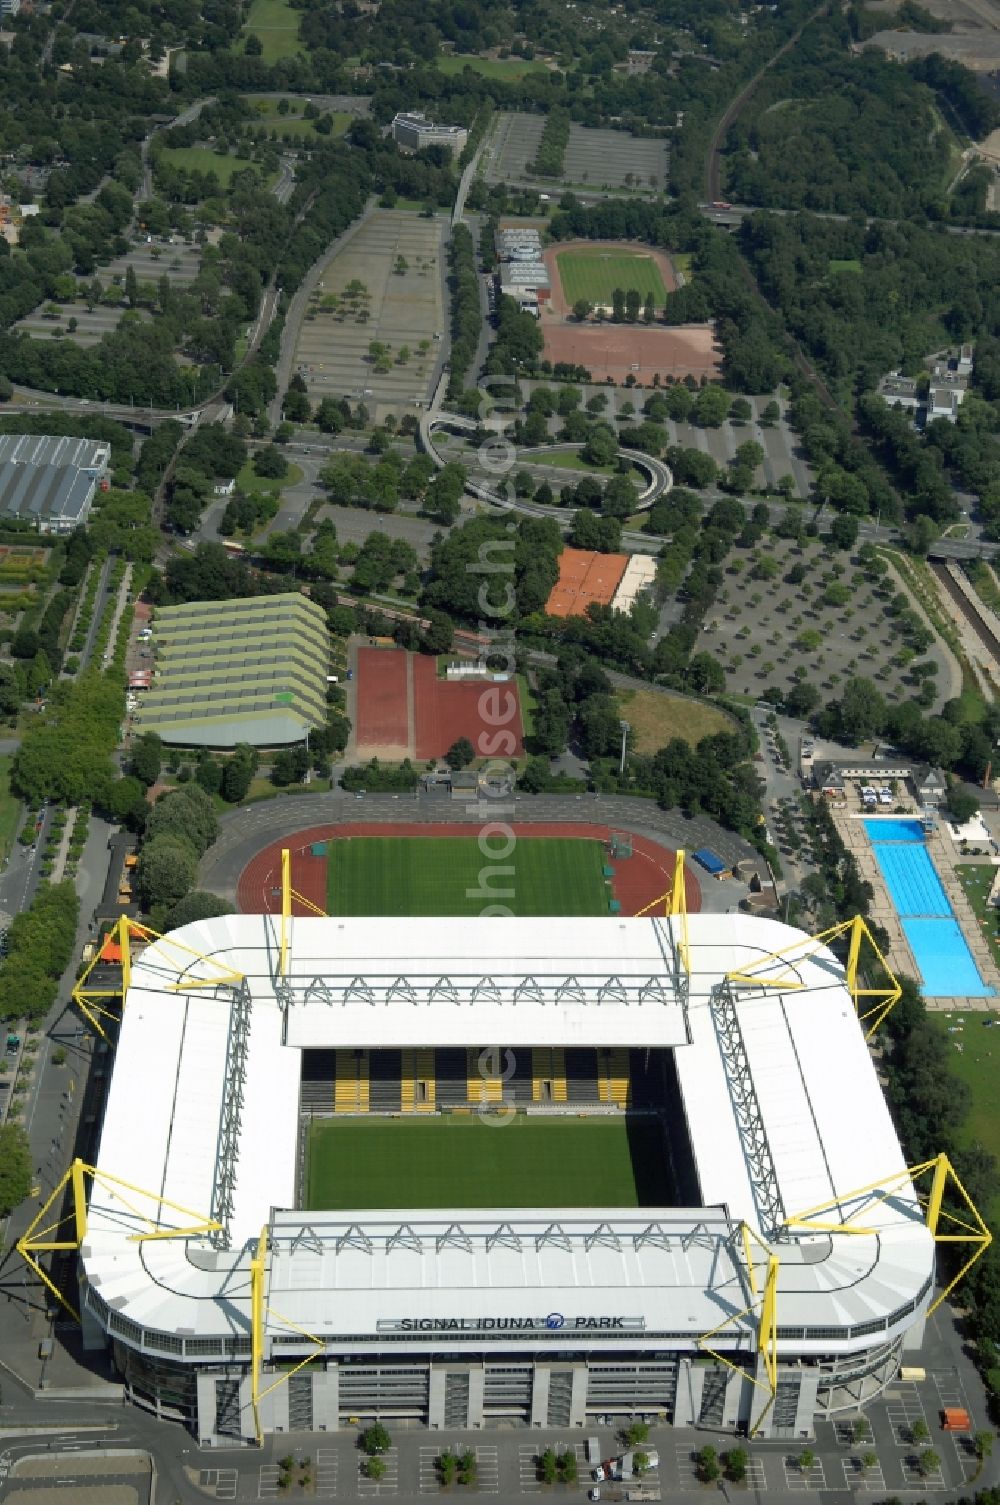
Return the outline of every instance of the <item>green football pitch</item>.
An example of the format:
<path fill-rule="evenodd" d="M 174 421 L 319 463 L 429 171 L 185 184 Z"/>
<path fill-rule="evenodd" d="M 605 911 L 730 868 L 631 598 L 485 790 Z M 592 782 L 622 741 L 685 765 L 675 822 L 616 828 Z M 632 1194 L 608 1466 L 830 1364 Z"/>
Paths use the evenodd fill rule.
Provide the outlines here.
<path fill-rule="evenodd" d="M 595 305 L 611 306 L 615 288 L 627 293 L 631 289 L 638 290 L 644 302 L 647 294 L 652 293 L 656 309 L 661 311 L 667 300 L 667 294 L 659 268 L 652 257 L 638 252 L 608 252 L 596 249 L 588 251 L 566 251 L 556 256 L 559 276 L 565 298 L 570 307 L 581 298 Z"/>
<path fill-rule="evenodd" d="M 519 1114 L 503 1124 L 486 1122 L 473 1115 L 313 1122 L 309 1135 L 305 1206 L 307 1210 L 473 1207 L 626 1207 L 670 1205 L 671 1196 L 659 1119 L 621 1116 L 602 1118 L 530 1118 Z"/>
<path fill-rule="evenodd" d="M 328 914 L 346 916 L 477 916 L 492 905 L 502 905 L 518 916 L 607 915 L 612 892 L 601 871 L 608 858 L 599 841 L 534 837 L 519 838 L 508 857 L 495 861 L 484 856 L 476 839 L 469 837 L 344 837 L 330 842 L 328 849 Z"/>

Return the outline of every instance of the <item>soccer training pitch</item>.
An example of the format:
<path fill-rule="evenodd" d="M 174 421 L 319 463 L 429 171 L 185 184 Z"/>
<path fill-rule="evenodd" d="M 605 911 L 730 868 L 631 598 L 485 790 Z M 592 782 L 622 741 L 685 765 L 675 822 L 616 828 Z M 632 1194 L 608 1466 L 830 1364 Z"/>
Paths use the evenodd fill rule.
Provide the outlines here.
<path fill-rule="evenodd" d="M 670 1205 L 672 1197 L 658 1117 L 532 1118 L 520 1114 L 501 1124 L 483 1122 L 474 1113 L 467 1115 L 313 1122 L 309 1132 L 305 1210 L 477 1207 L 628 1207 Z"/>
<path fill-rule="evenodd" d="M 631 289 L 638 290 L 644 302 L 647 294 L 651 293 L 657 310 L 661 310 L 668 299 L 660 270 L 652 256 L 637 251 L 610 252 L 596 248 L 592 251 L 583 250 L 567 251 L 556 256 L 559 276 L 566 302 L 570 307 L 582 298 L 594 305 L 611 306 L 616 288 L 626 293 Z"/>
<path fill-rule="evenodd" d="M 601 871 L 607 860 L 603 845 L 596 840 L 520 837 L 507 857 L 496 861 L 484 856 L 476 839 L 468 837 L 384 837 L 339 838 L 330 842 L 328 850 L 328 914 L 346 916 L 477 916 L 491 905 L 502 905 L 518 916 L 607 915 L 612 892 Z"/>

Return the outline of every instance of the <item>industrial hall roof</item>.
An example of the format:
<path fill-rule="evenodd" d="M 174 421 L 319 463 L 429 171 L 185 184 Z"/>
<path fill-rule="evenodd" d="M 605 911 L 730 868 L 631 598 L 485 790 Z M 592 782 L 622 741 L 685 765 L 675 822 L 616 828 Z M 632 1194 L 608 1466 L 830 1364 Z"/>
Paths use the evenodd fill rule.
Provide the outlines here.
<path fill-rule="evenodd" d="M 0 515 L 25 519 L 38 525 L 41 530 L 70 526 L 86 519 L 98 477 L 106 470 L 110 455 L 107 443 L 73 437 L 11 434 L 0 436 Z"/>
<path fill-rule="evenodd" d="M 324 610 L 297 592 L 276 595 L 215 602 L 195 602 L 158 610 L 153 625 L 155 675 L 135 718 L 138 732 L 156 732 L 165 742 L 189 746 L 231 747 L 243 743 L 262 747 L 301 742 L 309 730 L 325 725 L 329 642 Z"/>

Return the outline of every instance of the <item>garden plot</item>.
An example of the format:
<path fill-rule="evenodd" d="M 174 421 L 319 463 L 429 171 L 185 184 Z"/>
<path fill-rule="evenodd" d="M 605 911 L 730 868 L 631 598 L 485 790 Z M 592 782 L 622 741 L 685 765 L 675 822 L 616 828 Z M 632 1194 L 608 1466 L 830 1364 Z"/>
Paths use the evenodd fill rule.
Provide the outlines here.
<path fill-rule="evenodd" d="M 769 690 L 785 693 L 801 681 L 820 692 L 820 705 L 842 694 L 846 681 L 858 675 L 872 680 L 890 703 L 915 697 L 920 681 L 911 674 L 911 664 L 933 662 L 937 667 L 929 677 L 935 695 L 927 710 L 935 709 L 961 689 L 952 682 L 953 666 L 937 639 L 917 656 L 907 646 L 899 615 L 891 606 L 899 585 L 890 574 L 880 584 L 869 581 L 852 558 L 818 539 L 804 539 L 802 544 L 768 535 L 753 549 L 732 549 L 724 565 L 724 582 L 706 615 L 697 648 L 711 653 L 725 670 L 727 692 L 756 699 Z"/>
<path fill-rule="evenodd" d="M 335 254 L 321 273 L 300 328 L 295 353 L 295 369 L 304 377 L 312 401 L 341 396 L 365 400 L 379 417 L 422 407 L 430 397 L 443 346 L 444 313 L 442 279 L 443 244 L 446 221 L 409 212 L 385 210 L 373 213 Z"/>
<path fill-rule="evenodd" d="M 122 303 L 118 306 L 96 305 L 92 311 L 83 303 L 76 302 L 40 306 L 13 326 L 15 331 L 25 333 L 36 339 L 55 338 L 68 338 L 83 346 L 91 346 L 118 327 L 124 315 L 129 311 L 122 292 Z M 151 316 L 146 309 L 136 309 L 131 312 L 141 321 L 148 322 Z M 55 315 L 45 310 L 57 307 L 59 313 Z"/>

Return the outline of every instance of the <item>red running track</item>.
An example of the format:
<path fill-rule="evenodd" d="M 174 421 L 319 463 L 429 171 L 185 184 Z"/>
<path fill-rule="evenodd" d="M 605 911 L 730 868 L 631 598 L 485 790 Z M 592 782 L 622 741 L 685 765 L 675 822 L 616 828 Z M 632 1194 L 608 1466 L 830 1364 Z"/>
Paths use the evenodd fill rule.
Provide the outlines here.
<path fill-rule="evenodd" d="M 357 745 L 364 748 L 379 747 L 406 748 L 409 742 L 407 695 L 407 654 L 398 650 L 365 647 L 358 650 L 357 667 L 357 722 L 355 737 Z"/>
<path fill-rule="evenodd" d="M 337 839 L 357 837 L 476 837 L 482 828 L 480 824 L 348 823 L 320 826 L 297 832 L 264 848 L 245 867 L 237 883 L 238 908 L 245 913 L 274 913 L 280 910 L 281 849 L 286 846 L 291 849 L 292 887 L 322 910 L 327 903 L 327 859 L 309 854 L 311 844 Z M 633 915 L 667 891 L 673 883 L 674 852 L 647 838 L 633 835 L 633 857 L 610 861 L 616 872 L 612 887 L 624 916 Z M 593 839 L 607 842 L 612 832 L 608 826 L 582 823 L 516 823 L 511 827 L 518 840 L 535 837 Z M 698 882 L 688 866 L 685 871 L 687 906 L 690 913 L 700 912 L 701 894 Z M 308 907 L 293 902 L 293 914 L 310 914 Z"/>

